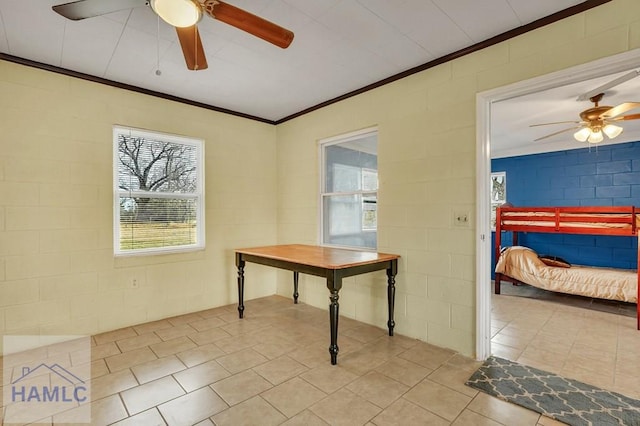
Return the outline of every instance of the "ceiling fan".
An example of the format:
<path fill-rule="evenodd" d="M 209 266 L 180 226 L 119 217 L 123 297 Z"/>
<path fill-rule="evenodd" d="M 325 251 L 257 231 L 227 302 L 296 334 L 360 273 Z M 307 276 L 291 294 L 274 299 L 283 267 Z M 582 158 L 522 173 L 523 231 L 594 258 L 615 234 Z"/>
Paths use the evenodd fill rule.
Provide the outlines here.
<path fill-rule="evenodd" d="M 624 102 L 614 107 L 601 105 L 599 104 L 605 94 L 603 90 L 607 90 L 616 85 L 640 75 L 639 71 L 633 71 L 608 83 L 586 93 L 580 96 L 577 100 L 589 99 L 595 105 L 579 113 L 581 121 L 563 121 L 529 125 L 533 127 L 570 123 L 578 125 L 540 137 L 533 141 L 539 141 L 569 131 L 576 130 L 573 136 L 577 140 L 581 142 L 598 143 L 603 141 L 605 134 L 610 140 L 622 134 L 623 128 L 613 123 L 621 121 L 640 119 L 640 114 L 621 115 L 631 110 L 640 107 L 640 102 Z"/>
<path fill-rule="evenodd" d="M 215 19 L 228 24 L 284 49 L 288 47 L 294 38 L 293 32 L 244 10 L 219 0 L 78 0 L 73 2 L 52 6 L 53 10 L 64 17 L 73 20 L 80 20 L 102 15 L 121 10 L 149 5 L 158 16 L 171 25 L 175 27 L 178 36 L 188 69 L 193 70 L 202 70 L 208 67 L 201 39 L 198 31 L 197 24 L 204 13 Z"/>

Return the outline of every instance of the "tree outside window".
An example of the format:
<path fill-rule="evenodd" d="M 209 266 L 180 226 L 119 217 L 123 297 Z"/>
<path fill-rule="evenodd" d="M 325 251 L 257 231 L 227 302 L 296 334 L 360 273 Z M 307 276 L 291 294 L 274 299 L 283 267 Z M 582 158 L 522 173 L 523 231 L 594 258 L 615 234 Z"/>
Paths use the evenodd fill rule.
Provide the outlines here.
<path fill-rule="evenodd" d="M 491 224 L 492 230 L 495 230 L 496 224 L 496 220 L 497 208 L 506 202 L 506 172 L 495 172 L 491 174 Z"/>
<path fill-rule="evenodd" d="M 162 251 L 172 251 L 199 248 L 204 247 L 203 230 L 203 198 L 202 141 L 173 136 L 122 128 L 114 128 L 114 182 L 116 198 L 114 244 L 116 254 L 152 253 Z"/>

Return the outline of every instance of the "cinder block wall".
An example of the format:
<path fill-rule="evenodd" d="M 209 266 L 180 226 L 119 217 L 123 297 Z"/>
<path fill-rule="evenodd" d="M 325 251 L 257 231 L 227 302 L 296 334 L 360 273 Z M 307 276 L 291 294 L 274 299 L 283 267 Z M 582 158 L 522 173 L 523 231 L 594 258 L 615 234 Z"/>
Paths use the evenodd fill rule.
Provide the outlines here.
<path fill-rule="evenodd" d="M 233 248 L 276 243 L 276 151 L 274 126 L 10 63 L 0 61 L 0 335 L 91 334 L 231 303 L 237 300 Z M 113 254 L 113 151 L 112 128 L 116 124 L 200 138 L 205 141 L 206 250 L 179 254 L 115 258 Z M 261 284 L 247 286 L 247 299 L 275 293 L 275 271 L 257 267 L 252 272 L 252 282 Z M 130 281 L 135 278 L 140 286 L 133 288 Z"/>
<path fill-rule="evenodd" d="M 507 175 L 507 201 L 516 206 L 640 206 L 640 142 L 610 145 L 605 144 L 595 147 L 548 153 L 496 159 L 492 160 L 492 171 L 505 171 Z M 559 256 L 574 264 L 635 269 L 637 265 L 637 238 L 581 235 L 564 235 L 520 233 L 519 244 L 531 247 L 539 253 Z"/>
<path fill-rule="evenodd" d="M 318 242 L 318 182 L 319 164 L 317 140 L 376 125 L 379 129 L 378 147 L 380 188 L 378 202 L 378 249 L 402 255 L 397 282 L 396 329 L 398 333 L 473 355 L 475 351 L 475 284 L 476 130 L 476 93 L 485 91 L 640 47 L 640 3 L 636 0 L 615 0 L 602 6 L 349 99 L 279 125 L 277 131 L 278 157 L 278 242 Z M 350 317 L 384 328 L 386 320 L 385 274 L 370 274 L 346 281 L 341 293 L 341 312 Z M 325 309 L 328 304 L 327 290 L 322 280 L 305 276 L 300 278 L 302 301 Z M 453 225 L 454 212 L 471 212 L 471 223 L 467 229 Z M 277 281 L 279 294 L 290 295 L 291 277 L 285 273 Z"/>

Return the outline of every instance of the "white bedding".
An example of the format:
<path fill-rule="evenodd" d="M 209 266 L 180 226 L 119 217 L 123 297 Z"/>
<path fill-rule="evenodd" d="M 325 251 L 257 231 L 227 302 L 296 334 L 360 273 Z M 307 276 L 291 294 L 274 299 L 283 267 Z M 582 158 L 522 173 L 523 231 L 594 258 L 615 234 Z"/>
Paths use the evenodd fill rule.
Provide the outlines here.
<path fill-rule="evenodd" d="M 638 275 L 635 270 L 627 270 L 573 265 L 567 268 L 547 266 L 538 258 L 538 254 L 531 249 L 521 246 L 514 246 L 505 249 L 501 254 L 495 269 L 495 273 L 501 273 L 527 284 L 548 290 L 591 297 L 637 303 L 637 295 Z"/>

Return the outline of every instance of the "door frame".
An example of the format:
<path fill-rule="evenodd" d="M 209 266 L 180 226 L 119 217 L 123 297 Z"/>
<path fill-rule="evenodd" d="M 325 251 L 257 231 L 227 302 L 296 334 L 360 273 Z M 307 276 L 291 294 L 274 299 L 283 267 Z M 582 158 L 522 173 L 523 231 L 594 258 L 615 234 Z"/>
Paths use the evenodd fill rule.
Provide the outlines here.
<path fill-rule="evenodd" d="M 476 96 L 476 226 L 477 233 L 476 246 L 476 359 L 484 360 L 491 355 L 491 255 L 490 200 L 491 146 L 491 107 L 493 103 L 528 94 L 590 79 L 639 68 L 640 64 L 640 49 L 635 49 L 626 52 L 562 70 L 479 93 Z"/>

